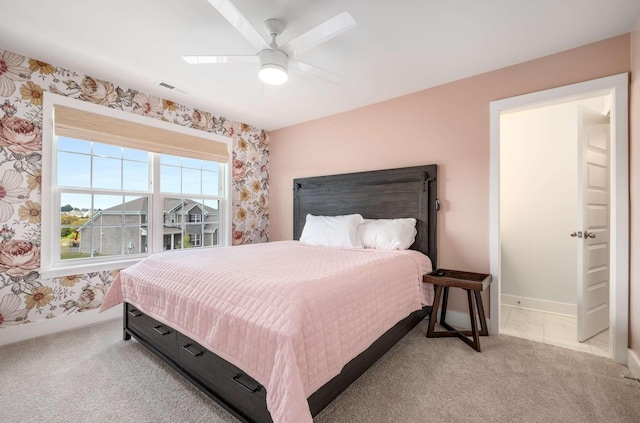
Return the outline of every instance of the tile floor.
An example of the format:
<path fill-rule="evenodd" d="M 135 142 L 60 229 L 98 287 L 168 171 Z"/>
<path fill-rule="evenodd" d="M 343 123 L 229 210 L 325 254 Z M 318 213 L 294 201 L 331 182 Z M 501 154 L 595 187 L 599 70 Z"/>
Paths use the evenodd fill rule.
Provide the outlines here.
<path fill-rule="evenodd" d="M 577 318 L 536 311 L 507 306 L 503 305 L 501 309 L 500 328 L 502 334 L 514 336 L 585 352 L 610 358 L 609 345 L 609 330 L 604 331 L 582 343 L 577 341 Z"/>

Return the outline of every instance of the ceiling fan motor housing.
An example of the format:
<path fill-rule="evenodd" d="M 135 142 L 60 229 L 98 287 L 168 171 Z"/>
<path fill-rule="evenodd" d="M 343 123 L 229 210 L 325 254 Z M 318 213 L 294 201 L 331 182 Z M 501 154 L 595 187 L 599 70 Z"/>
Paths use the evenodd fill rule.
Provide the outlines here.
<path fill-rule="evenodd" d="M 264 49 L 258 53 L 260 65 L 261 68 L 268 67 L 278 67 L 287 73 L 288 67 L 288 55 L 284 51 L 277 49 Z"/>

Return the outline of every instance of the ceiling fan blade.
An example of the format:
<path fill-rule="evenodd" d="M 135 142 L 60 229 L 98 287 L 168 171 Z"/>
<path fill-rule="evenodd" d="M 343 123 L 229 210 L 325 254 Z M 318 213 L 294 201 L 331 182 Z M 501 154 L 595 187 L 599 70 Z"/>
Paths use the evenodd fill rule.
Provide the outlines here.
<path fill-rule="evenodd" d="M 337 85 L 341 85 L 347 81 L 347 78 L 343 76 L 320 68 L 297 60 L 289 59 L 289 68 L 293 69 Z"/>
<path fill-rule="evenodd" d="M 357 23 L 349 13 L 345 11 L 339 14 L 299 36 L 282 46 L 282 48 L 290 53 L 290 57 L 294 57 L 305 52 L 310 49 L 355 27 Z"/>
<path fill-rule="evenodd" d="M 258 56 L 254 55 L 226 56 L 218 56 L 205 55 L 201 56 L 182 56 L 182 59 L 189 64 L 210 64 L 233 63 L 255 63 L 259 61 Z"/>
<path fill-rule="evenodd" d="M 259 51 L 270 47 L 264 39 L 232 3 L 228 0 L 208 0 L 211 5 L 218 10 L 219 13 L 226 19 Z"/>

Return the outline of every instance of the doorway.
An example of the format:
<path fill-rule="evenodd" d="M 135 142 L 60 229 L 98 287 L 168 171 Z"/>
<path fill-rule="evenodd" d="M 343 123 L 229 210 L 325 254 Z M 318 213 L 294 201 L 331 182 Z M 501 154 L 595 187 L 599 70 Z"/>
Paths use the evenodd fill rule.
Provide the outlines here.
<path fill-rule="evenodd" d="M 502 181 L 500 177 L 501 164 L 500 159 L 500 128 L 501 116 L 511 113 L 543 106 L 549 106 L 603 96 L 610 96 L 611 102 L 610 157 L 608 175 L 610 186 L 609 200 L 611 205 L 610 222 L 609 274 L 610 286 L 608 291 L 610 308 L 609 317 L 609 343 L 614 361 L 625 365 L 627 360 L 628 312 L 628 264 L 629 260 L 628 241 L 628 92 L 628 73 L 507 99 L 491 102 L 491 109 L 490 244 L 491 272 L 494 278 L 490 296 L 491 300 L 491 317 L 490 330 L 492 334 L 500 334 L 500 328 L 503 261 L 501 244 L 500 191 Z M 540 207 L 552 207 L 544 198 L 538 198 Z M 532 236 L 541 228 L 531 228 Z M 539 164 L 541 171 L 545 166 L 544 162 Z"/>
<path fill-rule="evenodd" d="M 538 106 L 522 110 L 502 112 L 500 119 L 500 162 L 501 320 L 501 333 L 608 357 L 609 297 L 608 228 L 609 196 L 608 171 L 609 95 Z"/>

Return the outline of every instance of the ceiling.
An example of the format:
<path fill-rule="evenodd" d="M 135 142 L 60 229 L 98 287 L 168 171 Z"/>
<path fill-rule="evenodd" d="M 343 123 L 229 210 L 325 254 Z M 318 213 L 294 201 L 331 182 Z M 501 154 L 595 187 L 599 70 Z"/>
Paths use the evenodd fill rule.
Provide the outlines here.
<path fill-rule="evenodd" d="M 110 0 L 105 2 L 80 0 L 1 0 L 0 48 L 5 49 L 81 73 L 108 80 L 117 84 L 269 130 L 277 129 L 396 97 L 466 77 L 526 61 L 629 32 L 640 13 L 640 0 L 454 0 L 232 0 L 236 7 L 261 34 L 268 38 L 262 24 L 265 19 L 278 18 L 287 24 L 278 42 L 285 43 L 346 9 L 356 21 L 356 27 L 298 56 L 298 60 L 345 76 L 346 80 L 341 86 L 291 70 L 289 81 L 282 86 L 269 86 L 258 81 L 256 64 L 231 64 L 187 65 L 180 55 L 250 55 L 256 53 L 254 47 L 241 35 L 205 0 Z M 182 94 L 154 85 L 159 79 L 188 90 L 192 94 Z"/>

